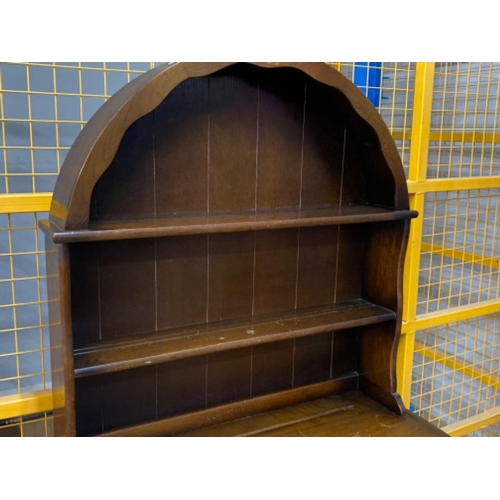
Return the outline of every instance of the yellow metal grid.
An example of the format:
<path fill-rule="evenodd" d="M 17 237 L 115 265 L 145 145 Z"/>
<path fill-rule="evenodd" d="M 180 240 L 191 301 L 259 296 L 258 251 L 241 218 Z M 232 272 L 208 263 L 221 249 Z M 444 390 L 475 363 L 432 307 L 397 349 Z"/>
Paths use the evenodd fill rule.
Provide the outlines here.
<path fill-rule="evenodd" d="M 12 432 L 23 432 L 23 417 L 33 426 L 31 414 L 43 415 L 43 422 L 52 407 L 45 268 L 44 241 L 37 228 L 38 218 L 44 218 L 50 205 L 51 193 L 61 165 L 76 136 L 91 116 L 109 96 L 137 76 L 160 63 L 0 63 L 0 428 L 6 427 Z"/>
<path fill-rule="evenodd" d="M 465 435 L 468 437 L 496 437 L 500 436 L 500 424 L 496 423 L 498 424 L 494 424 L 490 425 L 478 430 L 476 430 L 468 434 Z"/>
<path fill-rule="evenodd" d="M 424 198 L 418 284 L 410 293 L 416 296 L 416 317 L 404 329 L 413 339 L 413 364 L 408 359 L 407 366 L 412 366 L 411 408 L 454 436 L 498 435 L 500 416 L 500 338 L 499 334 L 500 288 L 500 257 L 498 253 L 500 185 L 498 176 L 500 163 L 498 126 L 500 120 L 499 63 L 436 63 L 426 169 L 426 175 L 410 186 L 410 191 Z"/>
<path fill-rule="evenodd" d="M 50 413 L 37 413 L 39 414 L 26 415 L 11 419 L 7 419 L 0 421 L 0 437 L 53 437 L 54 433 L 53 424 L 53 418 Z"/>
<path fill-rule="evenodd" d="M 408 166 L 410 150 L 411 130 L 410 130 L 413 113 L 413 106 L 416 63 L 402 62 L 382 62 L 380 66 L 380 86 L 374 87 L 369 85 L 368 81 L 362 86 L 367 89 L 380 89 L 380 99 L 378 109 L 394 138 L 403 162 L 406 174 Z M 354 81 L 354 72 L 358 63 L 350 62 L 342 62 L 339 70 L 348 78 Z"/>
<path fill-rule="evenodd" d="M 37 228 L 38 214 L 1 214 L 0 219 L 0 295 L 2 299 L 0 306 L 0 396 L 19 392 L 43 389 L 50 387 L 50 369 L 45 264 L 44 247 Z"/>
<path fill-rule="evenodd" d="M 422 214 L 413 224 L 405 270 L 403 334 L 398 359 L 398 387 L 407 405 L 452 435 L 498 435 L 500 425 L 498 330 L 499 295 L 498 284 L 498 260 L 495 251 L 498 234 L 497 215 L 500 184 L 498 146 L 500 142 L 499 63 L 382 63 L 381 97 L 379 108 L 397 143 L 408 179 L 411 206 Z M 0 194 L 0 214 L 9 214 L 6 231 L 11 233 L 17 229 L 11 218 L 17 213 L 47 210 L 51 191 L 40 189 L 48 179 L 54 181 L 65 154 L 71 145 L 71 130 L 76 134 L 96 108 L 120 86 L 113 79 L 121 78 L 122 85 L 156 63 L 14 63 L 9 66 L 26 72 L 25 89 L 6 89 L 0 64 Z M 47 390 L 36 392 L 21 392 L 0 399 L 0 429 L 23 426 L 22 420 L 13 420 L 18 415 L 36 414 L 49 421 L 50 399 Z M 21 106 L 27 116 L 12 116 L 9 108 L 5 114 L 4 100 L 12 101 L 24 94 L 28 102 Z M 8 145 L 13 125 L 24 134 L 25 145 Z M 352 79 L 356 63 L 331 63 Z M 52 86 L 37 77 L 36 68 L 50 69 L 52 76 Z M 53 114 L 41 116 L 40 99 L 53 104 Z M 40 144 L 40 134 L 55 130 L 55 138 L 47 145 Z M 48 150 L 55 161 L 45 167 L 39 152 Z M 64 88 L 65 80 L 71 74 L 76 86 Z M 50 424 L 44 424 L 48 436 Z M 7 256 L 14 257 L 10 248 Z"/>
<path fill-rule="evenodd" d="M 422 250 L 418 294 L 418 313 L 424 314 L 454 307 L 464 306 L 492 299 L 500 299 L 500 235 L 499 230 L 500 188 L 493 189 L 450 191 L 446 192 L 428 193 L 425 197 L 425 206 L 423 216 Z"/>
<path fill-rule="evenodd" d="M 500 313 L 481 317 L 419 331 L 416 333 L 413 370 L 414 374 L 411 403 L 421 416 L 441 427 L 449 426 L 477 416 L 500 406 Z"/>
<path fill-rule="evenodd" d="M 0 147 L 2 151 L 0 167 L 0 193 L 25 193 L 52 192 L 61 165 L 79 131 L 92 115 L 109 97 L 132 79 L 153 67 L 156 63 L 84 63 L 2 63 L 0 67 Z"/>
<path fill-rule="evenodd" d="M 498 175 L 500 171 L 500 112 L 499 105 L 500 65 L 496 63 L 440 63 L 436 64 L 431 131 L 431 137 L 428 174 L 428 178 L 461 178 Z"/>

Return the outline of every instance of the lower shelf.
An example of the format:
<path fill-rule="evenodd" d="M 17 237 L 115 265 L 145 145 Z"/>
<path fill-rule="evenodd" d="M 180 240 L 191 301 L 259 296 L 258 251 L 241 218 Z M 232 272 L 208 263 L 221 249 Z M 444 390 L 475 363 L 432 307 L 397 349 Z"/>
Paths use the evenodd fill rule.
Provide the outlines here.
<path fill-rule="evenodd" d="M 401 416 L 395 414 L 356 389 L 358 377 L 355 373 L 341 379 L 328 381 L 286 391 L 161 420 L 137 425 L 101 434 L 104 437 L 172 436 L 181 437 L 238 437 L 250 436 L 273 437 L 368 437 L 372 436 L 387 437 L 444 437 L 445 433 L 423 419 L 407 411 Z"/>
<path fill-rule="evenodd" d="M 142 335 L 131 339 L 101 342 L 75 351 L 74 355 L 75 373 L 76 378 L 102 374 L 159 363 L 273 342 L 326 332 L 358 327 L 393 320 L 397 317 L 394 312 L 361 299 L 356 299 L 331 306 L 254 318 L 229 322 L 225 322 L 159 331 L 154 334 Z"/>

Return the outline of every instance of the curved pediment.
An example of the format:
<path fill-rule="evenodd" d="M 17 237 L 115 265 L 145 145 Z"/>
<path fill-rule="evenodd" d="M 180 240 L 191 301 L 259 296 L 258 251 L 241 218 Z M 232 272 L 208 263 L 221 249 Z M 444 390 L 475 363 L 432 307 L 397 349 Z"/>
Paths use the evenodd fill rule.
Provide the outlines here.
<path fill-rule="evenodd" d="M 408 197 L 401 161 L 392 137 L 379 114 L 358 88 L 333 68 L 323 63 L 174 63 L 160 66 L 138 77 L 110 98 L 85 126 L 67 156 L 57 182 L 50 213 L 51 221 L 64 230 L 87 229 L 91 220 L 113 220 L 162 217 L 187 213 L 247 212 L 291 208 L 334 206 L 353 202 L 380 205 L 397 209 L 408 209 Z"/>

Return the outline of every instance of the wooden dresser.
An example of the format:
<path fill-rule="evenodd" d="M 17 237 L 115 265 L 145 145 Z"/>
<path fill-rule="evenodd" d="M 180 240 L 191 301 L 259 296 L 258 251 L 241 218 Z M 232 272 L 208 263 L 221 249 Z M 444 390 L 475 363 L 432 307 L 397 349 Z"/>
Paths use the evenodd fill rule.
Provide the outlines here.
<path fill-rule="evenodd" d="M 83 129 L 64 162 L 55 190 L 49 220 L 40 222 L 46 237 L 56 435 L 69 436 L 251 436 L 437 436 L 445 434 L 405 409 L 396 391 L 395 362 L 401 327 L 402 273 L 410 219 L 418 215 L 409 209 L 406 181 L 396 146 L 383 120 L 363 94 L 337 71 L 323 63 L 179 63 L 162 65 L 133 80 L 104 104 Z"/>

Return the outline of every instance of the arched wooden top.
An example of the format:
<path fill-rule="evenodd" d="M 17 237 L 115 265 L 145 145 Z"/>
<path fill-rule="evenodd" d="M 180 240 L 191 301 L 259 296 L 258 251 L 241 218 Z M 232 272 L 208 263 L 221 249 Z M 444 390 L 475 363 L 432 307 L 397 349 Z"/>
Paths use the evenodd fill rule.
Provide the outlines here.
<path fill-rule="evenodd" d="M 157 108 L 173 89 L 186 79 L 209 75 L 236 63 L 167 63 L 143 74 L 121 89 L 100 108 L 83 129 L 75 141 L 62 167 L 55 189 L 49 217 L 61 230 L 73 230 L 86 229 L 89 225 L 89 210 L 92 193 L 97 182 L 110 165 L 127 130 L 135 121 Z M 295 68 L 305 73 L 310 77 L 343 93 L 356 113 L 373 129 L 379 141 L 380 149 L 394 179 L 394 209 L 408 209 L 408 196 L 402 164 L 397 149 L 390 133 L 382 118 L 370 102 L 356 86 L 335 69 L 323 63 L 268 63 L 249 63 L 264 68 Z"/>

